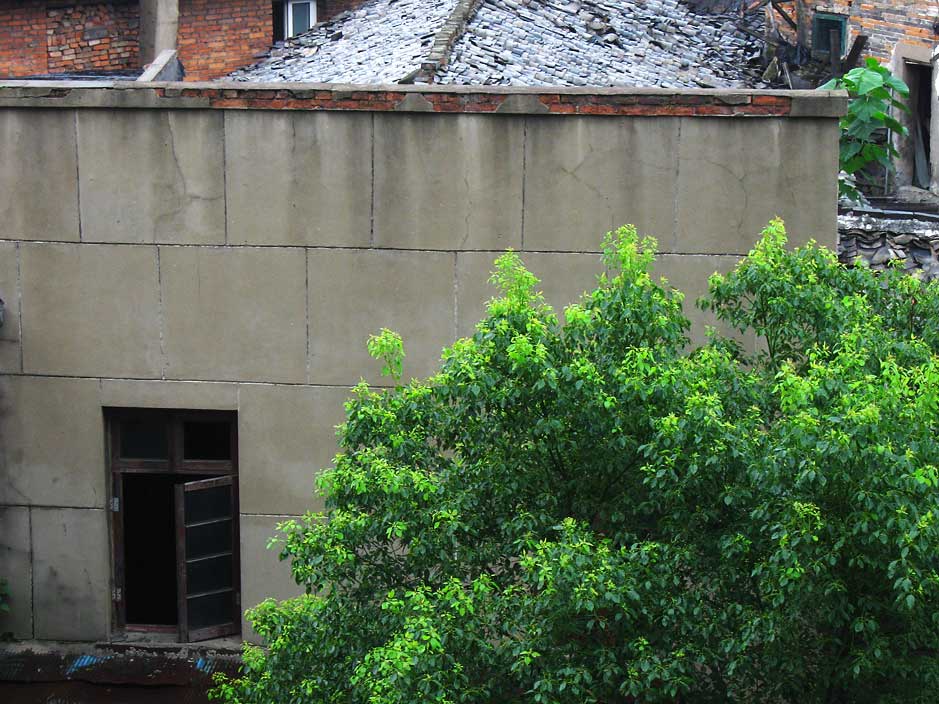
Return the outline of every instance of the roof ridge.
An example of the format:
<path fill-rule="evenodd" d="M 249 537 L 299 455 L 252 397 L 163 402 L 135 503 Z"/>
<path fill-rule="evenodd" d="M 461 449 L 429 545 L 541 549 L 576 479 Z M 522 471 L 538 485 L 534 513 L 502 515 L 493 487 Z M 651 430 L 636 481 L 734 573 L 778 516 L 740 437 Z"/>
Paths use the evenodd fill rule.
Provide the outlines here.
<path fill-rule="evenodd" d="M 484 0 L 458 0 L 444 24 L 435 34 L 430 53 L 422 63 L 415 80 L 416 83 L 433 83 L 438 70 L 447 65 L 451 50 Z"/>

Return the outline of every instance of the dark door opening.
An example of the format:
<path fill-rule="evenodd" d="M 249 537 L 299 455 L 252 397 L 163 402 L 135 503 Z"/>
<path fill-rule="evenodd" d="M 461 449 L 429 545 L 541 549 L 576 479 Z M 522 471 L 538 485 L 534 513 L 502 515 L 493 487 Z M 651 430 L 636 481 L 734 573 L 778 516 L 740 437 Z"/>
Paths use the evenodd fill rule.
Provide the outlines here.
<path fill-rule="evenodd" d="M 188 642 L 239 633 L 241 620 L 237 492 L 237 427 L 235 413 L 228 412 L 107 409 L 113 494 L 110 502 L 114 553 L 114 622 L 116 631 L 178 632 L 179 641 Z"/>
<path fill-rule="evenodd" d="M 177 567 L 174 487 L 183 482 L 206 478 L 202 476 L 184 476 L 165 473 L 130 473 L 123 477 L 124 508 L 124 586 L 127 626 L 165 626 L 174 628 L 178 625 L 177 604 Z"/>
<path fill-rule="evenodd" d="M 907 71 L 910 91 L 909 104 L 911 113 L 909 117 L 911 124 L 909 136 L 913 143 L 913 186 L 924 189 L 930 189 L 931 177 L 930 129 L 932 106 L 932 65 L 907 63 Z"/>

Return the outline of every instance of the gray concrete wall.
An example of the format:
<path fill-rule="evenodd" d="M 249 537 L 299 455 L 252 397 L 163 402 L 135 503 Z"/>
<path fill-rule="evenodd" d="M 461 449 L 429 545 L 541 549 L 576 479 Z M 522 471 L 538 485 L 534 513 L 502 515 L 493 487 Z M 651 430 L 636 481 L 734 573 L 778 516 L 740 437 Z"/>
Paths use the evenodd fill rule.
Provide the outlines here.
<path fill-rule="evenodd" d="M 726 271 L 752 245 L 761 227 L 776 214 L 787 219 L 794 243 L 813 238 L 834 246 L 836 234 L 837 109 L 829 117 L 631 117 L 193 109 L 134 109 L 87 97 L 88 107 L 68 107 L 52 95 L 19 103 L 0 93 L 0 294 L 7 303 L 7 323 L 0 332 L 0 571 L 11 581 L 13 611 L 0 624 L 22 638 L 92 640 L 110 638 L 110 558 L 103 407 L 225 409 L 238 411 L 243 605 L 295 592 L 287 570 L 264 546 L 278 521 L 316 507 L 311 490 L 316 469 L 330 463 L 346 391 L 362 377 L 378 383 L 380 366 L 365 354 L 366 336 L 383 326 L 402 332 L 407 346 L 406 375 L 430 375 L 443 345 L 471 332 L 493 290 L 486 283 L 493 259 L 506 247 L 520 249 L 553 304 L 564 305 L 592 286 L 600 267 L 597 251 L 604 232 L 628 221 L 658 238 L 663 253 L 656 267 L 694 300 L 714 270 Z M 707 319 L 689 307 L 699 335 Z"/>

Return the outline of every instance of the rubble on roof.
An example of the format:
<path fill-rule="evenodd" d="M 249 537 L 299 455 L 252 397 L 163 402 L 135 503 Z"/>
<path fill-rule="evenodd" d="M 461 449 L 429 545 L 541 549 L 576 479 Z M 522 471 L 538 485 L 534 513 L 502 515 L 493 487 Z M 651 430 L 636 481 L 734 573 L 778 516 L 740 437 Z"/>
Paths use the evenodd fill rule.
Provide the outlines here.
<path fill-rule="evenodd" d="M 756 83 L 755 77 L 744 72 L 743 67 L 760 57 L 760 42 L 738 29 L 739 16 L 695 13 L 679 0 L 651 0 L 632 2 L 606 0 L 489 0 L 483 2 L 452 51 L 450 63 L 438 76 L 439 83 L 593 86 L 625 85 L 674 88 L 685 87 L 743 87 Z"/>
<path fill-rule="evenodd" d="M 625 86 L 678 88 L 759 86 L 762 13 L 694 12 L 684 0 L 482 0 L 461 34 L 453 44 L 447 62 L 435 75 L 434 83 L 488 85 Z M 373 0 L 274 48 L 257 64 L 232 73 L 228 80 L 264 82 L 291 81 L 375 84 L 414 81 L 433 44 L 434 37 L 457 5 L 457 0 Z"/>
<path fill-rule="evenodd" d="M 299 81 L 308 82 L 370 84 L 395 83 L 414 73 L 431 47 L 435 32 L 443 25 L 458 0 L 372 0 L 354 10 L 341 14 L 301 35 L 276 44 L 259 64 L 234 71 L 227 80 L 266 82 Z"/>

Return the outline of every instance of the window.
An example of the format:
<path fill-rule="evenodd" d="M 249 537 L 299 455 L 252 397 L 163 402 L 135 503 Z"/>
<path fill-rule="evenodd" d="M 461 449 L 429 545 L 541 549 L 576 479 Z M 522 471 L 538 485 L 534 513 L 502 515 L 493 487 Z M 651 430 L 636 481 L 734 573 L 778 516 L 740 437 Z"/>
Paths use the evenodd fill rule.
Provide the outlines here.
<path fill-rule="evenodd" d="M 106 409 L 112 493 L 110 504 L 114 554 L 113 595 L 115 630 L 176 634 L 180 642 L 191 642 L 239 633 L 241 623 L 237 491 L 237 422 L 233 412 Z"/>
<path fill-rule="evenodd" d="M 316 24 L 316 16 L 317 16 L 315 0 L 286 0 L 286 30 L 287 36 L 292 37 L 303 33 L 307 31 Z"/>
<path fill-rule="evenodd" d="M 814 51 L 830 53 L 831 49 L 831 32 L 834 30 L 838 31 L 840 38 L 840 44 L 839 51 L 841 55 L 845 54 L 847 43 L 847 23 L 846 16 L 826 13 L 816 12 L 813 22 L 812 46 Z"/>

